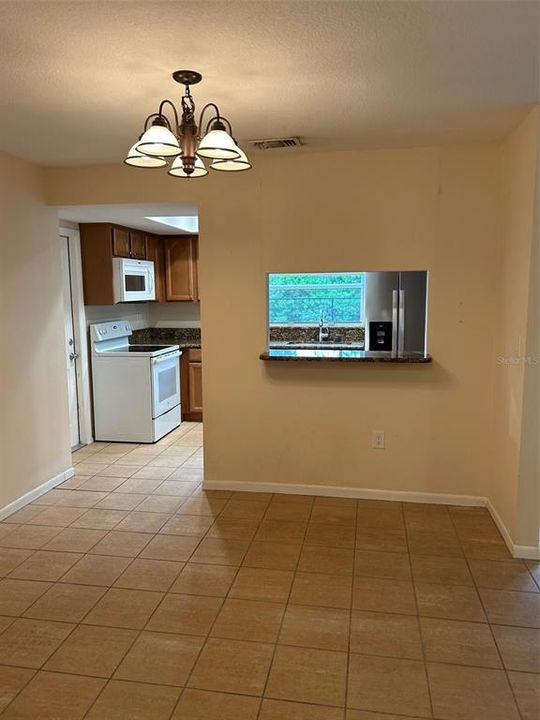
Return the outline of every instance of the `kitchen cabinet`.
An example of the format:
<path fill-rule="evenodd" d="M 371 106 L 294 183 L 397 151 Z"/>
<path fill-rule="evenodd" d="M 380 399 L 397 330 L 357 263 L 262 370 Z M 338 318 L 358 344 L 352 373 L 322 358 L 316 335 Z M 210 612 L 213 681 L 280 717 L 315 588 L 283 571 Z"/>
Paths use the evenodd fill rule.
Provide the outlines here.
<path fill-rule="evenodd" d="M 166 301 L 195 301 L 199 299 L 198 294 L 198 236 L 168 236 L 164 238 L 165 258 L 165 273 Z"/>
<path fill-rule="evenodd" d="M 146 259 L 146 245 L 144 233 L 126 228 L 113 226 L 111 229 L 112 239 L 112 252 L 114 256 L 127 257 L 137 259 Z"/>
<path fill-rule="evenodd" d="M 181 358 L 181 389 L 182 419 L 190 421 L 202 421 L 202 355 L 200 349 L 189 348 L 183 350 Z"/>
<path fill-rule="evenodd" d="M 165 281 L 165 259 L 164 255 L 163 238 L 156 236 L 146 235 L 145 239 L 146 247 L 146 259 L 154 262 L 155 278 L 155 290 L 157 302 L 166 302 Z"/>

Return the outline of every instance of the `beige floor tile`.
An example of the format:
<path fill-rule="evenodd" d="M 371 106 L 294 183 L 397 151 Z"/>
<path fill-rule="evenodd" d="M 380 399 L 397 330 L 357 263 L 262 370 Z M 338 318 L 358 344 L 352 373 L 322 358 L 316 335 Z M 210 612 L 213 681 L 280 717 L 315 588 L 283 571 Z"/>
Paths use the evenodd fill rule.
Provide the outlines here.
<path fill-rule="evenodd" d="M 428 618 L 421 618 L 422 637 L 427 661 L 491 668 L 502 668 L 498 652 L 490 629 L 487 624 Z"/>
<path fill-rule="evenodd" d="M 170 468 L 173 473 L 179 466 L 180 468 L 182 455 L 180 455 L 177 460 L 175 457 L 169 456 L 164 457 L 160 456 L 153 458 L 151 463 L 153 467 L 157 467 Z"/>
<path fill-rule="evenodd" d="M 15 616 L 0 616 L 0 634 L 15 621 Z"/>
<path fill-rule="evenodd" d="M 260 702 L 258 698 L 214 692 L 186 689 L 183 693 L 176 709 L 171 720 L 256 720 Z"/>
<path fill-rule="evenodd" d="M 291 544 L 268 542 L 262 542 L 254 541 L 247 552 L 242 565 L 250 567 L 271 569 L 288 570 L 294 570 L 297 564 L 300 553 L 300 546 L 296 544 Z"/>
<path fill-rule="evenodd" d="M 84 461 L 75 465 L 75 474 L 78 475 L 82 474 L 91 476 L 96 474 L 100 472 L 103 467 L 103 462 L 99 463 L 88 461 Z"/>
<path fill-rule="evenodd" d="M 201 595 L 224 597 L 228 593 L 237 571 L 235 567 L 216 565 L 207 565 L 203 564 L 187 563 L 182 571 L 170 589 L 171 592 L 184 594 Z"/>
<path fill-rule="evenodd" d="M 174 594 L 167 594 L 147 624 L 147 630 L 199 635 L 204 635 L 208 634 L 222 604 L 221 598 L 205 596 Z"/>
<path fill-rule="evenodd" d="M 3 717 L 9 720 L 62 720 L 81 720 L 96 698 L 104 685 L 106 681 L 96 678 L 83 677 L 46 672 L 38 672 L 12 703 L 4 713 Z"/>
<path fill-rule="evenodd" d="M 309 573 L 297 572 L 294 579 L 289 601 L 295 604 L 312 605 L 323 607 L 350 608 L 351 604 L 352 584 L 352 578 L 348 576 L 332 575 L 317 573 Z"/>
<path fill-rule="evenodd" d="M 162 599 L 163 594 L 156 592 L 111 588 L 106 593 L 91 611 L 84 619 L 84 623 L 95 625 L 135 629 L 142 629 Z"/>
<path fill-rule="evenodd" d="M 516 700 L 519 709 L 523 720 L 537 720 L 540 716 L 540 679 L 538 675 L 534 674 L 518 672 L 509 672 L 508 675 Z"/>
<path fill-rule="evenodd" d="M 413 717 L 408 715 L 399 715 L 383 713 L 349 709 L 346 714 L 346 720 L 418 720 L 418 716 Z"/>
<path fill-rule="evenodd" d="M 104 474 L 102 475 L 96 475 L 84 481 L 78 488 L 82 490 L 101 491 L 108 493 L 114 491 L 117 487 L 123 483 L 124 479 L 116 477 L 109 477 Z"/>
<path fill-rule="evenodd" d="M 84 555 L 61 579 L 62 582 L 109 587 L 113 585 L 115 581 L 122 573 L 131 562 L 131 558 L 93 555 Z"/>
<path fill-rule="evenodd" d="M 540 594 L 536 593 L 505 591 L 499 590 L 479 589 L 480 595 L 490 623 L 540 628 Z"/>
<path fill-rule="evenodd" d="M 114 584 L 117 587 L 142 590 L 153 590 L 166 592 L 170 587 L 177 576 L 184 566 L 184 564 L 170 561 L 152 560 L 136 558 L 129 566 L 118 579 Z"/>
<path fill-rule="evenodd" d="M 374 527 L 358 525 L 356 535 L 356 546 L 357 550 L 387 551 L 392 552 L 407 552 L 407 539 L 404 527 L 393 527 L 389 528 L 383 527 Z"/>
<path fill-rule="evenodd" d="M 150 495 L 160 484 L 162 480 L 154 479 L 155 480 L 149 479 L 137 478 L 136 475 L 124 480 L 117 488 L 118 493 Z"/>
<path fill-rule="evenodd" d="M 403 504 L 398 502 L 375 500 L 358 500 L 357 505 L 357 521 L 359 526 L 392 528 L 393 527 L 404 527 L 403 510 Z"/>
<path fill-rule="evenodd" d="M 39 669 L 49 657 L 61 644 L 74 628 L 74 624 L 34 620 L 23 618 L 18 618 L 2 633 L 0 647 L 0 664 Z"/>
<path fill-rule="evenodd" d="M 148 533 L 157 533 L 162 527 L 172 516 L 167 513 L 161 513 L 138 511 L 136 510 L 126 515 L 118 524 L 114 530 L 121 531 Z"/>
<path fill-rule="evenodd" d="M 526 560 L 525 563 L 529 571 L 535 580 L 535 581 L 540 589 L 540 561 L 532 560 Z"/>
<path fill-rule="evenodd" d="M 71 552 L 78 552 L 83 553 L 87 552 L 106 535 L 106 531 L 100 530 L 77 528 L 65 528 L 45 545 L 43 549 Z"/>
<path fill-rule="evenodd" d="M 429 684 L 435 717 L 439 717 L 450 720 L 519 720 L 519 715 L 505 672 L 501 670 L 466 667 L 451 665 L 428 663 Z"/>
<path fill-rule="evenodd" d="M 418 621 L 416 616 L 403 615 L 386 613 L 353 611 L 351 619 L 351 625 L 350 652 L 408 659 L 422 659 L 422 645 Z"/>
<path fill-rule="evenodd" d="M 354 548 L 355 540 L 355 535 L 354 528 L 337 525 L 330 525 L 322 523 L 314 523 L 310 522 L 307 529 L 304 544 L 309 545 L 325 547 L 350 548 Z"/>
<path fill-rule="evenodd" d="M 138 505 L 137 510 L 140 511 L 166 513 L 171 514 L 176 512 L 182 505 L 184 499 L 175 497 L 151 495 L 145 499 Z"/>
<path fill-rule="evenodd" d="M 368 551 L 358 550 L 355 555 L 355 560 L 354 571 L 356 575 L 377 578 L 383 578 L 401 580 L 409 580 L 411 576 L 410 564 L 408 555 L 403 553 Z"/>
<path fill-rule="evenodd" d="M 503 626 L 493 625 L 492 630 L 503 660 L 504 666 L 509 670 L 540 673 L 540 630 L 533 628 Z"/>
<path fill-rule="evenodd" d="M 407 534 L 408 538 L 409 552 L 413 555 L 425 555 L 447 557 L 463 557 L 463 552 L 460 541 L 456 533 L 452 530 L 448 531 L 427 529 L 409 528 Z"/>
<path fill-rule="evenodd" d="M 149 533 L 127 532 L 112 530 L 90 550 L 91 554 L 107 555 L 129 557 L 137 557 L 141 552 L 151 540 L 153 535 Z"/>
<path fill-rule="evenodd" d="M 462 541 L 462 546 L 465 556 L 470 559 L 501 560 L 508 560 L 512 559 L 510 552 L 504 542 L 501 539 L 498 543 L 480 540 L 471 541 Z"/>
<path fill-rule="evenodd" d="M 519 560 L 505 561 L 477 560 L 471 559 L 469 563 L 472 574 L 478 587 L 509 590 L 536 592 L 540 591 L 529 572 L 525 563 Z"/>
<path fill-rule="evenodd" d="M 205 520 L 215 520 L 209 529 L 206 536 L 208 538 L 220 538 L 236 540 L 252 540 L 257 530 L 259 525 L 258 521 L 254 521 L 250 519 L 240 518 L 222 518 L 224 517 L 210 518 L 206 517 Z"/>
<path fill-rule="evenodd" d="M 104 469 L 103 473 L 109 477 L 124 478 L 131 477 L 139 469 L 139 465 L 129 465 L 123 464 L 121 460 L 115 462 Z"/>
<path fill-rule="evenodd" d="M 107 678 L 111 677 L 118 665 L 137 637 L 137 631 L 125 629 L 79 625 L 63 643 L 47 662 L 44 669 L 52 671 Z"/>
<path fill-rule="evenodd" d="M 152 462 L 136 472 L 133 478 L 136 479 L 143 479 L 158 480 L 162 481 L 168 478 L 174 470 L 166 466 L 161 466 L 153 465 Z"/>
<path fill-rule="evenodd" d="M 202 538 L 211 526 L 213 522 L 213 518 L 207 516 L 195 515 L 175 515 L 167 518 L 168 521 L 163 524 L 160 531 L 161 534 L 165 534 L 198 537 Z"/>
<path fill-rule="evenodd" d="M 185 536 L 156 535 L 146 546 L 140 555 L 142 558 L 180 562 L 184 562 L 188 560 L 197 546 L 199 539 Z"/>
<path fill-rule="evenodd" d="M 221 608 L 210 634 L 215 637 L 266 642 L 276 642 L 286 605 L 272 602 L 228 598 Z"/>
<path fill-rule="evenodd" d="M 17 616 L 21 615 L 39 598 L 51 587 L 51 583 L 45 582 L 6 578 L 0 581 L 0 615 L 9 616 Z"/>
<path fill-rule="evenodd" d="M 275 493 L 270 501 L 269 508 L 274 504 L 282 504 L 287 503 L 293 505 L 302 505 L 312 507 L 316 496 L 297 494 L 290 494 L 286 492 Z"/>
<path fill-rule="evenodd" d="M 14 570 L 11 572 L 10 577 L 24 579 L 52 581 L 56 581 L 76 563 L 83 556 L 78 553 L 73 553 L 46 551 L 38 550 Z"/>
<path fill-rule="evenodd" d="M 416 660 L 388 658 L 351 654 L 349 670 L 348 705 L 353 708 L 363 709 L 385 713 L 405 713 L 421 717 L 431 717 L 431 710 L 424 663 Z"/>
<path fill-rule="evenodd" d="M 348 610 L 324 607 L 317 607 L 289 604 L 286 610 L 278 640 L 280 644 L 327 650 L 348 651 L 350 615 Z"/>
<path fill-rule="evenodd" d="M 76 520 L 87 511 L 83 508 L 59 507 L 49 506 L 47 507 L 42 507 L 39 513 L 30 519 L 26 520 L 27 524 L 32 524 L 63 527 L 66 527 Z M 27 506 L 29 509 L 33 506 Z"/>
<path fill-rule="evenodd" d="M 487 622 L 476 589 L 467 587 L 430 584 L 416 584 L 416 591 L 419 614 L 423 616 L 478 622 Z"/>
<path fill-rule="evenodd" d="M 31 556 L 33 551 L 29 550 L 6 548 L 0 548 L 0 578 L 8 574 L 28 558 Z"/>
<path fill-rule="evenodd" d="M 347 671 L 347 653 L 278 645 L 275 652 L 265 694 L 269 698 L 289 700 L 327 705 L 344 706 L 345 702 L 346 675 Z"/>
<path fill-rule="evenodd" d="M 262 694 L 272 659 L 274 646 L 270 644 L 210 638 L 205 645 L 188 682 L 188 686 L 199 689 L 258 696 Z"/>
<path fill-rule="evenodd" d="M 160 484 L 152 493 L 159 496 L 168 496 L 184 498 L 188 498 L 195 490 L 198 486 L 199 483 L 180 480 L 169 479 L 162 482 Z"/>
<path fill-rule="evenodd" d="M 0 537 L 0 547 L 24 549 L 40 549 L 62 530 L 58 527 L 31 525 L 23 525 L 11 529 L 4 535 Z"/>
<path fill-rule="evenodd" d="M 180 694 L 180 689 L 171 687 L 115 680 L 111 680 L 84 719 L 86 720 L 168 720 Z"/>
<path fill-rule="evenodd" d="M 14 523 L 4 522 L 0 522 L 0 539 L 13 532 L 13 530 L 22 526 L 18 524 Z"/>
<path fill-rule="evenodd" d="M 205 538 L 200 543 L 191 558 L 192 562 L 240 566 L 249 545 L 249 542 L 245 540 L 236 540 Z"/>
<path fill-rule="evenodd" d="M 127 513 L 126 511 L 117 510 L 91 509 L 84 512 L 71 526 L 73 528 L 78 528 L 102 530 L 109 530 L 114 528 L 120 521 L 126 517 Z"/>
<path fill-rule="evenodd" d="M 145 496 L 141 494 L 131 493 L 125 493 L 116 491 L 111 493 L 98 503 L 96 507 L 97 509 L 120 510 L 124 510 L 128 511 L 133 510 L 144 502 Z"/>
<path fill-rule="evenodd" d="M 45 508 L 39 505 L 29 504 L 5 518 L 4 517 L 2 524 L 3 526 L 11 524 L 29 524 L 31 520 L 41 514 Z M 51 524 L 49 523 L 37 523 L 40 524 Z M 8 529 L 9 528 L 5 528 L 7 533 Z"/>
<path fill-rule="evenodd" d="M 182 505 L 181 514 L 197 514 L 215 517 L 221 513 L 228 501 L 227 499 L 220 498 L 199 497 L 187 499 Z"/>
<path fill-rule="evenodd" d="M 80 622 L 102 596 L 106 589 L 102 587 L 61 583 L 56 583 L 31 606 L 25 613 L 25 617 L 47 620 L 53 620 L 71 622 Z"/>
<path fill-rule="evenodd" d="M 307 504 L 286 502 L 281 502 L 278 500 L 273 500 L 269 505 L 264 519 L 271 520 L 306 522 L 309 520 L 311 512 L 311 502 Z"/>
<path fill-rule="evenodd" d="M 263 699 L 259 720 L 343 720 L 344 716 L 344 710 L 339 708 L 278 700 Z"/>
<path fill-rule="evenodd" d="M 272 520 L 263 519 L 254 538 L 259 541 L 288 542 L 292 543 L 297 542 L 302 542 L 307 528 L 307 523 L 294 521 Z"/>
<path fill-rule="evenodd" d="M 267 508 L 268 503 L 266 502 L 243 500 L 235 500 L 234 498 L 228 501 L 222 512 L 222 516 L 228 518 L 245 518 L 253 520 L 262 520 Z"/>
<path fill-rule="evenodd" d="M 462 558 L 444 557 L 424 555 L 410 555 L 413 574 L 415 583 L 431 583 L 447 585 L 454 585 L 473 586 L 473 580 L 466 560 Z"/>
<path fill-rule="evenodd" d="M 195 663 L 204 642 L 203 638 L 193 637 L 185 635 L 148 632 L 141 633 L 123 660 L 115 675 L 116 679 L 128 680 L 166 685 L 183 686 L 187 679 Z"/>
<path fill-rule="evenodd" d="M 329 525 L 336 525 L 350 528 L 354 528 L 356 523 L 356 505 L 324 504 L 318 503 L 316 499 L 311 512 L 310 522 L 315 523 L 321 523 Z"/>
<path fill-rule="evenodd" d="M 262 568 L 240 567 L 230 591 L 230 597 L 255 600 L 265 600 L 277 602 L 286 602 L 290 592 L 294 575 L 293 571 L 283 570 L 271 570 Z"/>
<path fill-rule="evenodd" d="M 416 615 L 416 606 L 412 582 L 377 578 L 368 578 L 357 576 L 354 578 L 352 607 L 359 610 Z"/>
<path fill-rule="evenodd" d="M 30 669 L 4 666 L 0 666 L 0 714 L 29 681 L 34 676 L 34 671 Z"/>

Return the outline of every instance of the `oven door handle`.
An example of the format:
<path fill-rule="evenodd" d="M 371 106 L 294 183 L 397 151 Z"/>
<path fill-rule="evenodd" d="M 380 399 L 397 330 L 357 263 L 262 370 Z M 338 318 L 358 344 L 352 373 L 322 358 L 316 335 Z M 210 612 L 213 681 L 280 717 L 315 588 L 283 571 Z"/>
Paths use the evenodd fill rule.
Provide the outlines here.
<path fill-rule="evenodd" d="M 155 357 L 151 359 L 153 365 L 159 364 L 166 361 L 177 358 L 181 355 L 181 351 L 174 351 L 165 355 Z"/>

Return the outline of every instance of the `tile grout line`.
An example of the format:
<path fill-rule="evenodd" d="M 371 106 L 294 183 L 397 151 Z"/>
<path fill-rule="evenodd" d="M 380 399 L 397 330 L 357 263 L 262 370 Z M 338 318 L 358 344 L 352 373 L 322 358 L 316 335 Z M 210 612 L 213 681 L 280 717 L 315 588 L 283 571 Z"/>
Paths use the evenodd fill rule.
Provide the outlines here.
<path fill-rule="evenodd" d="M 514 704 L 518 717 L 524 720 L 511 682 L 501 653 L 492 628 L 489 615 L 487 611 L 475 576 L 471 567 L 470 561 L 463 547 L 463 542 L 457 528 L 451 513 L 449 513 L 451 522 L 457 535 L 460 546 L 464 554 L 465 560 L 473 581 L 474 587 L 487 622 L 487 625 L 501 664 L 501 670 L 503 671 L 514 702 Z"/>

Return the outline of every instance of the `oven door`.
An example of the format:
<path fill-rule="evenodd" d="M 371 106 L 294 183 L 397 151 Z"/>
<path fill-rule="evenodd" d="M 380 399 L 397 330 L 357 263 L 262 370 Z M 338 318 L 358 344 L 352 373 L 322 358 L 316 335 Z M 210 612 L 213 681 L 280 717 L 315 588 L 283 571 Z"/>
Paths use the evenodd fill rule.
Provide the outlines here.
<path fill-rule="evenodd" d="M 123 302 L 146 301 L 155 299 L 154 264 L 152 261 L 137 261 L 120 258 L 113 258 L 114 270 L 114 298 L 115 302 Z"/>
<path fill-rule="evenodd" d="M 155 419 L 180 404 L 180 384 L 179 361 L 180 351 L 176 351 L 160 356 L 151 359 L 152 389 L 152 415 Z"/>

